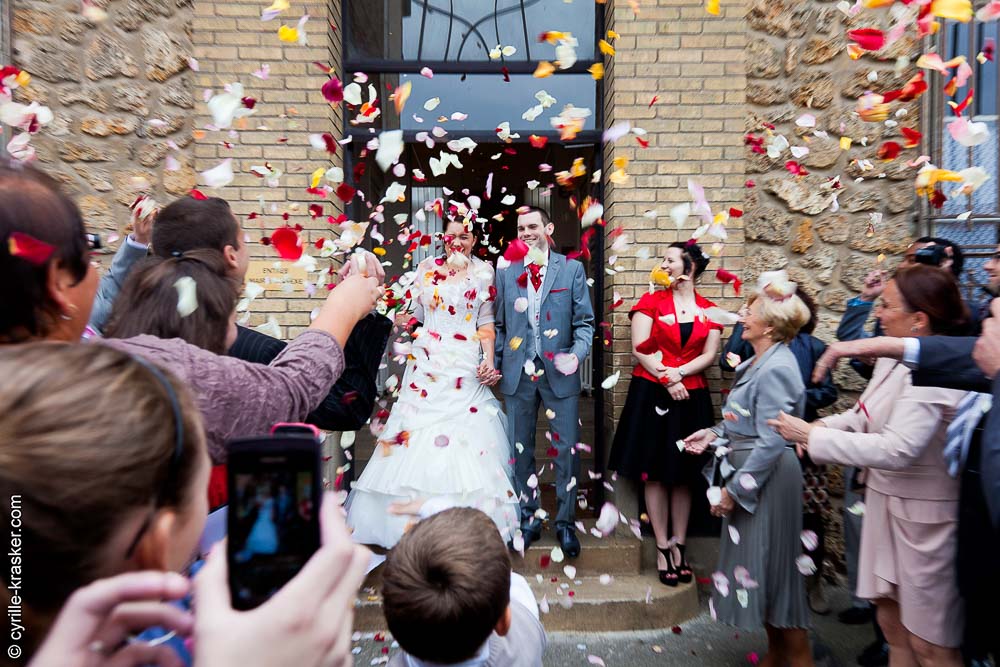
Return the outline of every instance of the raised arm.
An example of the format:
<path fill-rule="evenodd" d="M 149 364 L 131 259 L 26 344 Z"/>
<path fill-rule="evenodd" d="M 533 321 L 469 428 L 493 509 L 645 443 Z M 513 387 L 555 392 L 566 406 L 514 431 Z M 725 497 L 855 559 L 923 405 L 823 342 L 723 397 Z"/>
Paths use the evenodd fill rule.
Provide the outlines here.
<path fill-rule="evenodd" d="M 889 404 L 893 412 L 879 433 L 850 432 L 822 427 L 813 428 L 809 435 L 808 450 L 811 458 L 818 463 L 834 463 L 891 470 L 900 470 L 906 468 L 919 458 L 953 413 L 957 393 L 948 390 L 907 386 L 901 395 Z"/>
<path fill-rule="evenodd" d="M 760 369 L 757 381 L 760 388 L 755 405 L 750 407 L 756 430 L 757 440 L 750 454 L 741 467 L 735 471 L 726 484 L 727 493 L 750 514 L 755 512 L 761 491 L 766 484 L 788 443 L 767 424 L 767 420 L 776 418 L 780 412 L 795 413 L 804 388 L 798 368 L 783 364 Z"/>
<path fill-rule="evenodd" d="M 101 278 L 95 297 L 90 319 L 88 323 L 90 327 L 101 333 L 111 314 L 115 300 L 120 292 L 127 277 L 137 263 L 146 257 L 148 246 L 135 241 L 129 235 L 121 244 L 112 261 L 110 268 Z"/>

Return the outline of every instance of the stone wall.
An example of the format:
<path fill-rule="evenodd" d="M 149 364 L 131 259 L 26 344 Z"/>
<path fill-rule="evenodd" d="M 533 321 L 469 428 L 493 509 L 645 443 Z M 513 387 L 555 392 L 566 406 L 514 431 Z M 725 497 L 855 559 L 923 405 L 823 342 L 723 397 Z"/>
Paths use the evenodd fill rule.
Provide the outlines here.
<path fill-rule="evenodd" d="M 191 0 L 106 0 L 94 2 L 108 13 L 106 19 L 96 24 L 81 16 L 79 0 L 15 0 L 13 4 L 13 60 L 33 76 L 30 87 L 17 90 L 21 101 L 35 100 L 51 108 L 56 118 L 34 141 L 42 168 L 66 184 L 84 212 L 87 225 L 113 241 L 129 221 L 129 206 L 139 192 L 149 192 L 161 202 L 188 191 L 194 182 L 187 173 L 164 170 L 165 155 L 173 153 L 181 158 L 191 141 L 193 99 L 188 61 L 191 51 Z M 171 140 L 179 150 L 167 147 Z"/>
<path fill-rule="evenodd" d="M 747 262 L 745 280 L 751 286 L 761 271 L 783 268 L 821 304 L 822 313 L 816 335 L 827 342 L 835 340 L 834 332 L 847 300 L 859 292 L 864 274 L 880 265 L 878 255 L 886 255 L 881 266 L 892 266 L 911 240 L 915 203 L 912 181 L 915 171 L 904 164 L 919 154 L 918 149 L 904 150 L 894 161 L 878 160 L 877 149 L 887 139 L 903 144 L 900 127 L 919 128 L 918 103 L 893 103 L 891 120 L 899 124 L 863 122 L 854 111 L 857 99 L 868 89 L 879 93 L 901 87 L 917 71 L 909 67 L 894 72 L 896 57 L 915 54 L 917 45 L 909 36 L 881 51 L 853 61 L 848 57 L 846 31 L 862 27 L 888 28 L 878 23 L 879 15 L 868 10 L 851 20 L 829 2 L 818 0 L 751 0 L 747 15 L 747 97 L 746 132 L 757 140 L 783 134 L 791 147 L 809 148 L 809 153 L 797 160 L 786 148 L 777 159 L 745 148 L 747 178 L 757 186 L 745 189 L 744 200 Z M 834 378 L 844 391 L 841 405 L 853 399 L 865 383 L 843 363 Z M 840 175 L 839 211 L 831 211 L 832 192 L 825 184 Z M 799 163 L 809 174 L 796 177 L 785 166 L 790 159 Z M 797 122 L 805 113 L 815 116 L 815 127 L 800 127 Z M 851 140 L 850 149 L 841 149 L 842 136 Z M 872 214 L 882 214 L 882 220 L 870 226 Z M 894 115 L 902 107 L 906 115 Z"/>

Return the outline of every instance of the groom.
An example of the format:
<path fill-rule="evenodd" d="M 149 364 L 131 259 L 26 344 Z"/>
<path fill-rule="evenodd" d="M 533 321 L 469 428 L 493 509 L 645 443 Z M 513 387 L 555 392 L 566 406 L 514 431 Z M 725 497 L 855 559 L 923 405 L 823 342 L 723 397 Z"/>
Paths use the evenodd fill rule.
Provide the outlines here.
<path fill-rule="evenodd" d="M 551 446 L 556 450 L 555 463 L 558 509 L 555 522 L 557 534 L 563 552 L 569 557 L 579 556 L 580 548 L 574 525 L 579 456 L 576 450 L 578 439 L 578 400 L 582 385 L 575 368 L 590 352 L 594 331 L 594 317 L 583 265 L 549 249 L 554 226 L 543 211 L 529 206 L 518 210 L 517 236 L 531 249 L 526 257 L 497 272 L 495 310 L 496 348 L 496 366 L 502 373 L 500 389 L 504 396 L 511 440 L 514 444 L 515 472 L 514 486 L 521 501 L 521 525 L 525 548 L 540 538 L 541 522 L 535 515 L 539 507 L 539 484 L 528 481 L 535 473 L 535 436 L 539 403 L 554 413 L 551 423 Z M 560 356 L 560 365 L 568 374 L 556 369 L 555 356 L 568 354 L 576 358 Z"/>

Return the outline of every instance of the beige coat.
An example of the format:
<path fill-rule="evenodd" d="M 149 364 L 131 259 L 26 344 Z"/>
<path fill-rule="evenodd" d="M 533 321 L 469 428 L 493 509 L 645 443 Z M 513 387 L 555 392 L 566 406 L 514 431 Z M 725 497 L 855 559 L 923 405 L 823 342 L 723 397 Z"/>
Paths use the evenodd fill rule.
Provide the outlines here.
<path fill-rule="evenodd" d="M 810 457 L 818 463 L 837 463 L 868 468 L 858 579 L 857 595 L 869 599 L 888 598 L 899 601 L 903 625 L 911 632 L 931 643 L 951 647 L 960 646 L 964 619 L 956 578 L 956 566 L 959 480 L 949 477 L 943 457 L 947 428 L 965 392 L 931 387 L 913 387 L 908 369 L 900 363 L 885 359 L 877 362 L 871 382 L 853 409 L 821 420 L 824 426 L 811 430 L 808 446 Z"/>

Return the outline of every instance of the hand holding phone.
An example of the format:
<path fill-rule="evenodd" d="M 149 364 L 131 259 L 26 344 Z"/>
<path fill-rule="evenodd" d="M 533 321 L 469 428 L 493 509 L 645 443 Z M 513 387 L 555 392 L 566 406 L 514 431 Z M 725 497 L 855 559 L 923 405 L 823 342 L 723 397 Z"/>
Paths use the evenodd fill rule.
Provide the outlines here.
<path fill-rule="evenodd" d="M 251 609 L 260 605 L 292 579 L 321 545 L 318 515 L 322 483 L 320 445 L 313 435 L 288 434 L 280 430 L 271 437 L 249 438 L 230 442 L 227 468 L 229 495 L 227 548 L 232 606 L 237 609 Z"/>
<path fill-rule="evenodd" d="M 242 613 L 230 606 L 230 594 L 227 590 L 227 565 L 221 547 L 213 550 L 194 582 L 196 608 L 194 654 L 196 665 L 292 665 L 309 667 L 350 665 L 354 602 L 372 555 L 368 550 L 352 542 L 341 509 L 328 493 L 321 507 L 322 547 L 290 582 L 252 613 Z"/>

